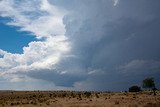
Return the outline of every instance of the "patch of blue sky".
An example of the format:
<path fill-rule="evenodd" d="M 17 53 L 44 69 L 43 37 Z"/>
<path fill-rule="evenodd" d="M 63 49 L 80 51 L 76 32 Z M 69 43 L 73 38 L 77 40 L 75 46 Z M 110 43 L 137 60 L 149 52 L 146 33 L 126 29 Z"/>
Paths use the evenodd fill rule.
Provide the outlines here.
<path fill-rule="evenodd" d="M 1 49 L 8 52 L 13 53 L 22 53 L 23 51 L 23 47 L 28 45 L 28 43 L 32 41 L 36 41 L 36 39 L 32 34 L 28 32 L 22 32 L 17 30 L 19 30 L 18 27 L 10 26 L 6 25 L 5 23 L 9 21 L 11 19 L 7 18 L 1 18 L 0 16 L 0 49 Z"/>

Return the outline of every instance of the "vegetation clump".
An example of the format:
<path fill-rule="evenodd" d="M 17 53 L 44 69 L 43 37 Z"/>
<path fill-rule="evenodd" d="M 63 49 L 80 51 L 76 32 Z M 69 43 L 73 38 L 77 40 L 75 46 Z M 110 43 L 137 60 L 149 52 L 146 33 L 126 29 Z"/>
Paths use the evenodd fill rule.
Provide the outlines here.
<path fill-rule="evenodd" d="M 147 78 L 143 80 L 143 88 L 148 89 L 152 89 L 155 96 L 156 94 L 156 90 L 157 90 L 155 86 L 154 78 L 152 76 L 151 78 Z"/>
<path fill-rule="evenodd" d="M 87 91 L 83 93 L 85 94 L 84 95 L 88 98 L 90 97 L 92 93 Z"/>
<path fill-rule="evenodd" d="M 129 92 L 140 92 L 141 90 L 142 89 L 138 86 L 132 86 L 129 88 Z"/>

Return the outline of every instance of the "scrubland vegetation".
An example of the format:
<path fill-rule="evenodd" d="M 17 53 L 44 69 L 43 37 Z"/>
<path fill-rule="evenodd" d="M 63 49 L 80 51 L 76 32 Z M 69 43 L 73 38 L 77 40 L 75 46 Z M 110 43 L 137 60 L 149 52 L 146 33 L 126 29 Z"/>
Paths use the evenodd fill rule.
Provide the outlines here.
<path fill-rule="evenodd" d="M 86 92 L 66 91 L 1 91 L 0 94 L 0 107 L 160 107 L 160 91 L 156 91 L 156 95 L 155 97 L 152 91 L 134 92 Z"/>

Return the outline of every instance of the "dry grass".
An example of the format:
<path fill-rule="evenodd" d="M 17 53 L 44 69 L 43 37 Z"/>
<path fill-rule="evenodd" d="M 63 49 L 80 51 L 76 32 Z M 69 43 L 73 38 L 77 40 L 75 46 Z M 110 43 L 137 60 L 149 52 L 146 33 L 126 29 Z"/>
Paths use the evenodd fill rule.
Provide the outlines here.
<path fill-rule="evenodd" d="M 151 92 L 130 93 L 124 92 L 119 93 L 99 92 L 83 92 L 65 91 L 0 91 L 0 107 L 160 107 L 160 92 L 157 92 L 157 95 L 155 96 L 151 94 Z"/>

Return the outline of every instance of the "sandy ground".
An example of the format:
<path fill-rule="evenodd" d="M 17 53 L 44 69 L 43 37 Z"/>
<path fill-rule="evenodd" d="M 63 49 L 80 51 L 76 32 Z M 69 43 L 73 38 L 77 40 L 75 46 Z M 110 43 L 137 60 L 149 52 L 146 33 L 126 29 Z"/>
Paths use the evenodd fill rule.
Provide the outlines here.
<path fill-rule="evenodd" d="M 0 91 L 0 107 L 160 107 L 160 91 L 157 91 L 157 95 L 155 96 L 151 93 L 153 92 L 141 92 L 137 93 L 119 92 L 115 93 L 107 92 L 83 92 L 63 91 Z"/>

